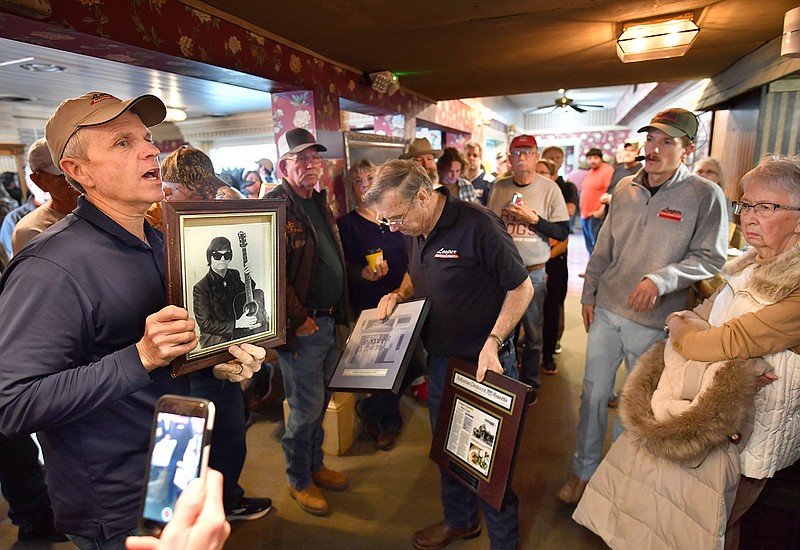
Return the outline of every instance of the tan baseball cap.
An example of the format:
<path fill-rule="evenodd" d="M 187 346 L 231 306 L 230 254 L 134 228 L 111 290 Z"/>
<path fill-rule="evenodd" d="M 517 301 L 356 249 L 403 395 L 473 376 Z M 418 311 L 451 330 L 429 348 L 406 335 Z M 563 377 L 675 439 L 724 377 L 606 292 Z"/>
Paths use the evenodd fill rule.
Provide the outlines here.
<path fill-rule="evenodd" d="M 38 172 L 43 171 L 55 175 L 60 175 L 63 173 L 54 164 L 51 159 L 51 155 L 46 142 L 45 138 L 40 138 L 29 147 L 27 158 L 29 167 L 32 172 Z"/>
<path fill-rule="evenodd" d="M 77 98 L 68 99 L 62 102 L 50 118 L 45 127 L 45 137 L 54 163 L 58 166 L 62 158 L 67 143 L 80 128 L 103 124 L 116 118 L 129 110 L 134 111 L 148 128 L 160 124 L 166 118 L 166 106 L 158 97 L 147 94 L 125 101 L 103 92 L 90 92 Z"/>

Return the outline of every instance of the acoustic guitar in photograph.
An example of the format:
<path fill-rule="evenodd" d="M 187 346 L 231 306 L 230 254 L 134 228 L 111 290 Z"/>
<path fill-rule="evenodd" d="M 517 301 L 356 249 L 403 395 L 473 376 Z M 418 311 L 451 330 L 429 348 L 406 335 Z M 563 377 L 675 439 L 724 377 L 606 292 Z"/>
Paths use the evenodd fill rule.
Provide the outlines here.
<path fill-rule="evenodd" d="M 245 291 L 236 296 L 233 303 L 235 318 L 238 319 L 243 315 L 250 317 L 256 317 L 258 324 L 255 328 L 249 329 L 234 329 L 232 336 L 234 339 L 269 330 L 269 325 L 265 307 L 265 302 L 263 290 L 258 289 L 253 289 L 251 278 L 247 252 L 247 237 L 245 231 L 238 231 L 239 244 L 242 252 Z"/>

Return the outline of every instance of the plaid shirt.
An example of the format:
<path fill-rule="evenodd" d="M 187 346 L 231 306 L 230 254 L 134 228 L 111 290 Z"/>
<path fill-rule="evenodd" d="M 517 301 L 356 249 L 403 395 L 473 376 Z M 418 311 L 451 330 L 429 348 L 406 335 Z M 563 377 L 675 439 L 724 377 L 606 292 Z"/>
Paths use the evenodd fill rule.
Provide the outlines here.
<path fill-rule="evenodd" d="M 458 195 L 460 200 L 467 202 L 472 202 L 480 204 L 480 202 L 476 196 L 474 187 L 469 181 L 463 178 L 459 178 L 457 181 L 458 187 Z"/>

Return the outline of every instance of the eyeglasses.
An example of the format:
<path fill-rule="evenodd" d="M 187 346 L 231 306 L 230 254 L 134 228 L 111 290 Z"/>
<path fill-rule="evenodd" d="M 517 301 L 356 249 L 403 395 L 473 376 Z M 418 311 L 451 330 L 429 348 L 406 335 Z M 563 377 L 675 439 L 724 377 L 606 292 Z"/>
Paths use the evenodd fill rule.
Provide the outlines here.
<path fill-rule="evenodd" d="M 516 149 L 510 152 L 510 157 L 518 159 L 524 157 L 522 156 L 528 157 L 537 154 L 537 151 L 532 149 Z"/>
<path fill-rule="evenodd" d="M 312 163 L 319 163 L 322 159 L 320 153 L 315 153 L 310 155 L 292 155 L 287 158 L 296 162 L 305 164 Z"/>
<path fill-rule="evenodd" d="M 230 261 L 232 258 L 232 251 L 224 251 L 226 252 L 219 251 L 215 251 L 217 252 L 212 252 L 211 257 L 215 260 L 220 261 L 218 260 L 223 260 Z"/>
<path fill-rule="evenodd" d="M 382 225 L 389 228 L 394 227 L 400 227 L 405 223 L 405 219 L 414 203 L 414 198 L 410 203 L 404 214 L 388 221 L 386 218 L 376 218 L 377 222 Z"/>
<path fill-rule="evenodd" d="M 737 201 L 732 201 L 733 213 L 737 215 L 741 215 L 749 211 L 753 211 L 758 218 L 768 218 L 772 216 L 777 209 L 782 209 L 794 211 L 800 211 L 800 207 L 794 207 L 777 204 L 775 203 L 761 202 L 753 204 Z"/>

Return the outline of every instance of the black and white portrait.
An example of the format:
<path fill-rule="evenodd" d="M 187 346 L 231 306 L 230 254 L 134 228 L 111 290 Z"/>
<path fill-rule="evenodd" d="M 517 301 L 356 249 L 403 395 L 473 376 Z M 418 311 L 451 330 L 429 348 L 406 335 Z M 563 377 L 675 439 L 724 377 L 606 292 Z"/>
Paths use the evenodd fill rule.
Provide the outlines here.
<path fill-rule="evenodd" d="M 228 224 L 218 223 L 231 216 L 226 216 L 214 223 L 192 224 L 192 219 L 186 220 L 183 235 L 185 270 L 184 290 L 190 316 L 195 320 L 200 345 L 188 355 L 191 357 L 226 347 L 232 343 L 246 342 L 271 333 L 275 305 L 274 286 L 274 267 L 268 258 L 272 258 L 269 246 L 272 224 L 246 223 L 246 219 Z"/>

